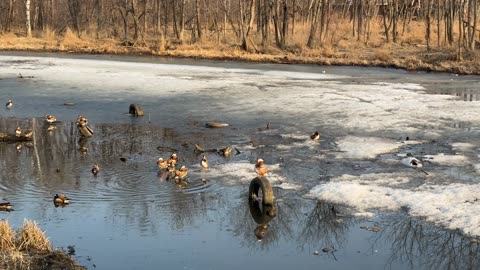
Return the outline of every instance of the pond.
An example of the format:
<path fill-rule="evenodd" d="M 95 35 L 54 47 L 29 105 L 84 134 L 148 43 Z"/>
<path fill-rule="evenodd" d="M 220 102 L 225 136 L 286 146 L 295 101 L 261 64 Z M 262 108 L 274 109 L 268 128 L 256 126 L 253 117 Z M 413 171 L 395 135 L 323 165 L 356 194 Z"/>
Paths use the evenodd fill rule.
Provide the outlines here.
<path fill-rule="evenodd" d="M 0 108 L 0 132 L 13 133 L 17 127 L 34 129 L 34 145 L 0 143 L 0 198 L 13 204 L 15 212 L 0 212 L 0 216 L 18 228 L 25 218 L 35 220 L 57 247 L 74 246 L 76 261 L 92 269 L 244 269 L 246 263 L 250 269 L 309 269 L 323 267 L 327 269 L 475 269 L 479 266 L 480 206 L 478 199 L 480 167 L 478 152 L 480 145 L 480 107 L 477 102 L 480 91 L 480 77 L 445 74 L 412 73 L 391 69 L 257 64 L 127 56 L 70 55 L 38 53 L 3 52 L 0 56 L 0 87 L 2 100 L 13 99 L 13 108 Z M 254 165 L 258 158 L 264 158 L 275 193 L 275 217 L 266 217 L 261 206 L 248 203 L 248 186 L 255 176 Z M 174 152 L 178 154 L 180 163 L 188 168 L 189 186 L 183 189 L 159 174 L 156 162 L 159 157 L 167 158 Z M 199 165 L 202 154 L 195 151 L 195 143 L 206 149 L 219 149 L 229 146 L 234 150 L 229 158 L 214 152 L 206 153 L 210 167 L 206 170 Z M 80 114 L 86 117 L 95 135 L 90 138 L 82 138 L 74 122 Z M 410 154 L 423 161 L 423 172 L 402 163 Z M 66 207 L 54 207 L 53 195 L 63 193 L 72 200 Z M 142 118 L 127 114 L 131 103 L 140 103 L 145 113 Z M 204 127 L 209 120 L 229 123 L 228 127 L 213 129 Z M 45 123 L 42 115 L 54 114 L 59 122 L 52 125 Z M 102 168 L 95 177 L 90 170 L 95 162 Z M 319 130 L 319 141 L 312 141 L 309 136 Z"/>

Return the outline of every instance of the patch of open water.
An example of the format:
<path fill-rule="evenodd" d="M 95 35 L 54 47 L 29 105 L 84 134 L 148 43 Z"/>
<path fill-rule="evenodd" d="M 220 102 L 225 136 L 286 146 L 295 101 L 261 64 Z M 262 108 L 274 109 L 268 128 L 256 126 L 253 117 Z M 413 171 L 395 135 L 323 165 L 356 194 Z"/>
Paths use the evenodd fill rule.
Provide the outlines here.
<path fill-rule="evenodd" d="M 467 87 L 478 92 L 478 77 L 410 73 L 392 70 L 309 66 L 231 63 L 204 61 L 154 59 L 141 57 L 81 56 L 72 58 L 54 54 L 50 57 L 0 56 L 0 85 L 2 99 L 14 99 L 14 109 L 0 109 L 0 131 L 14 131 L 17 126 L 35 128 L 36 146 L 0 143 L 0 196 L 13 203 L 16 211 L 0 215 L 18 227 L 25 218 L 36 220 L 57 246 L 75 245 L 77 259 L 90 268 L 109 269 L 157 269 L 164 266 L 173 269 L 244 269 L 246 261 L 252 269 L 271 268 L 283 269 L 325 267 L 331 269 L 432 269 L 436 268 L 473 269 L 478 265 L 478 211 L 474 189 L 478 184 L 478 157 L 475 150 L 480 148 L 478 106 L 442 94 L 449 89 Z M 253 164 L 261 156 L 272 171 L 270 178 L 275 186 L 276 216 L 270 220 L 247 201 L 248 183 L 254 177 Z M 159 176 L 155 162 L 161 156 L 167 158 L 174 150 L 180 155 L 180 163 L 189 167 L 190 189 L 183 190 Z M 215 153 L 207 153 L 211 168 L 204 172 L 198 164 L 201 156 L 194 152 L 195 142 L 207 149 L 232 146 L 241 152 L 228 159 Z M 82 141 L 73 121 L 81 114 L 86 116 L 96 134 L 90 139 Z M 407 153 L 427 158 L 424 167 L 430 177 L 400 163 Z M 436 201 L 433 210 L 408 202 L 408 196 L 417 201 L 422 193 Z M 146 114 L 142 119 L 126 115 L 129 103 L 140 102 Z M 64 193 L 72 199 L 71 205 L 56 208 L 51 201 L 55 193 Z M 54 113 L 61 122 L 51 132 L 38 116 Z M 206 129 L 204 123 L 212 120 L 226 121 L 232 125 L 221 129 Z M 363 193 L 363 186 L 373 194 L 352 198 L 352 187 Z M 100 163 L 101 171 L 95 178 L 89 170 L 94 162 Z M 320 129 L 320 142 L 309 141 L 309 134 Z M 322 253 L 323 247 L 331 247 L 335 252 Z M 17 78 L 19 73 L 33 78 Z M 74 102 L 74 106 L 64 106 L 64 102 Z M 305 199 L 305 194 L 318 200 Z"/>

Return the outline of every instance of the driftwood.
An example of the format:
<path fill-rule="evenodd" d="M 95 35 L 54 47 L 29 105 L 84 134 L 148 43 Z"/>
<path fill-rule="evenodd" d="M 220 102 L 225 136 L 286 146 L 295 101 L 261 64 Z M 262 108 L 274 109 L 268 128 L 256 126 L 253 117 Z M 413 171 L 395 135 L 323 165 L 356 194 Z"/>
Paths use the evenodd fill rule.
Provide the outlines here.
<path fill-rule="evenodd" d="M 137 117 L 139 116 L 143 116 L 144 114 L 144 113 L 140 105 L 138 104 L 130 104 L 129 110 L 129 114 L 132 114 Z"/>
<path fill-rule="evenodd" d="M 0 133 L 0 141 L 5 142 L 20 142 L 31 141 L 34 139 L 31 137 L 27 137 L 23 135 L 17 137 L 15 134 Z"/>
<path fill-rule="evenodd" d="M 209 128 L 220 128 L 229 126 L 229 124 L 228 123 L 216 122 L 208 122 L 204 124 L 206 125 L 205 126 Z"/>
<path fill-rule="evenodd" d="M 201 153 L 210 152 L 215 152 L 228 158 L 229 156 L 230 158 L 231 154 L 232 148 L 228 146 L 224 148 L 212 149 L 205 149 L 197 144 L 195 144 L 195 151 L 197 151 Z M 235 150 L 239 153 L 241 152 L 237 149 Z"/>

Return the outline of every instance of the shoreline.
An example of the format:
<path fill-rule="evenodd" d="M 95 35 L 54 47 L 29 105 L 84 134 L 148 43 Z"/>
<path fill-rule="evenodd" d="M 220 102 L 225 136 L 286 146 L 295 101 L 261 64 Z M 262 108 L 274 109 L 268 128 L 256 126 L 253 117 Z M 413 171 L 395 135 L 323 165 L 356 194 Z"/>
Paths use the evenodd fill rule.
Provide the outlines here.
<path fill-rule="evenodd" d="M 282 50 L 276 53 L 254 53 L 242 51 L 237 48 L 229 48 L 221 47 L 213 49 L 207 45 L 181 45 L 181 48 L 156 50 L 146 47 L 131 47 L 121 46 L 113 42 L 105 42 L 98 44 L 83 43 L 75 44 L 52 43 L 43 39 L 33 38 L 16 38 L 15 42 L 5 42 L 0 35 L 0 51 L 39 52 L 52 53 L 106 55 L 117 55 L 150 56 L 221 61 L 234 61 L 250 63 L 297 64 L 304 64 L 328 66 L 373 67 L 398 69 L 415 72 L 426 72 L 449 73 L 461 75 L 480 75 L 480 61 L 468 60 L 460 61 L 450 60 L 453 52 L 445 50 L 433 50 L 429 52 L 414 46 L 407 47 L 396 44 L 388 44 L 388 47 L 376 48 L 364 47 L 357 51 L 340 51 L 330 52 L 328 57 L 322 55 L 326 52 L 312 51 L 304 53 L 290 53 Z M 355 57 L 359 52 L 362 57 Z M 399 47 L 396 51 L 394 47 Z"/>

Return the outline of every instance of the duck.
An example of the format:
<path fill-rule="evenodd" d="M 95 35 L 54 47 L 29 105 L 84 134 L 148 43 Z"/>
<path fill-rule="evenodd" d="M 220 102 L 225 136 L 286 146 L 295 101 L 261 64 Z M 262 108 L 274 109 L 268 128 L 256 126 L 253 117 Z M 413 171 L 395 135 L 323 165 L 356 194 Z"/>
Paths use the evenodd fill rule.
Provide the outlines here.
<path fill-rule="evenodd" d="M 1 203 L 0 204 L 0 211 L 12 211 L 13 209 L 13 205 L 9 202 L 3 202 Z"/>
<path fill-rule="evenodd" d="M 418 159 L 414 157 L 409 153 L 408 153 L 406 158 L 402 159 L 402 164 L 403 164 L 410 167 L 418 168 L 422 168 L 423 166 L 422 162 Z"/>
<path fill-rule="evenodd" d="M 10 99 L 9 99 L 6 104 L 6 108 L 9 109 L 11 109 L 13 106 L 13 101 Z"/>
<path fill-rule="evenodd" d="M 263 177 L 269 171 L 267 167 L 264 164 L 264 160 L 262 159 L 258 159 L 256 164 L 255 167 L 255 171 L 259 177 Z"/>
<path fill-rule="evenodd" d="M 96 163 L 95 163 L 92 168 L 91 171 L 94 175 L 97 175 L 100 170 L 99 165 Z"/>
<path fill-rule="evenodd" d="M 167 161 L 164 161 L 163 158 L 160 157 L 157 161 L 158 168 L 161 169 L 166 169 L 168 165 L 167 166 Z"/>
<path fill-rule="evenodd" d="M 27 129 L 24 133 L 24 136 L 27 138 L 31 138 L 33 134 L 33 131 L 31 129 Z"/>
<path fill-rule="evenodd" d="M 57 128 L 55 126 L 51 125 L 49 127 L 48 125 L 47 131 L 49 131 L 50 132 L 55 130 Z"/>
<path fill-rule="evenodd" d="M 63 194 L 57 195 L 59 194 L 55 194 L 54 199 L 54 203 L 57 204 L 69 204 L 70 201 L 68 197 L 67 197 Z"/>
<path fill-rule="evenodd" d="M 57 121 L 56 117 L 52 115 L 45 115 L 44 117 L 46 122 L 51 123 L 53 123 Z"/>
<path fill-rule="evenodd" d="M 88 123 L 88 119 L 81 115 L 79 115 L 76 121 L 77 126 L 86 126 Z"/>
<path fill-rule="evenodd" d="M 21 142 L 17 142 L 16 147 L 16 148 L 19 152 L 21 150 L 23 146 Z"/>
<path fill-rule="evenodd" d="M 320 135 L 319 137 L 319 132 L 318 131 L 314 131 L 316 132 L 310 136 L 311 139 L 315 141 L 319 139 Z"/>
<path fill-rule="evenodd" d="M 182 165 L 184 166 L 181 166 L 180 170 L 176 170 L 175 173 L 175 179 L 182 180 L 183 180 L 187 177 L 188 173 L 188 171 L 186 167 L 186 166 Z"/>
<path fill-rule="evenodd" d="M 17 127 L 15 131 L 15 133 L 16 137 L 20 137 L 22 132 L 21 128 L 19 127 Z"/>
<path fill-rule="evenodd" d="M 173 153 L 167 161 L 167 163 L 168 167 L 173 168 L 175 167 L 178 161 L 178 158 L 176 153 Z"/>
<path fill-rule="evenodd" d="M 208 167 L 208 161 L 205 155 L 203 155 L 202 159 L 200 163 L 200 164 L 202 167 L 203 168 L 207 169 Z"/>
<path fill-rule="evenodd" d="M 229 157 L 231 156 L 232 148 L 227 146 L 228 147 L 226 147 L 223 149 L 222 150 L 224 156 L 228 158 Z"/>

